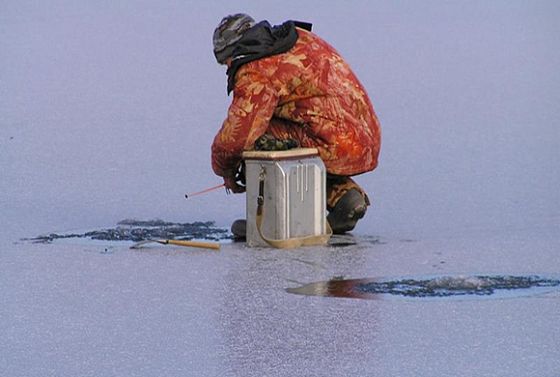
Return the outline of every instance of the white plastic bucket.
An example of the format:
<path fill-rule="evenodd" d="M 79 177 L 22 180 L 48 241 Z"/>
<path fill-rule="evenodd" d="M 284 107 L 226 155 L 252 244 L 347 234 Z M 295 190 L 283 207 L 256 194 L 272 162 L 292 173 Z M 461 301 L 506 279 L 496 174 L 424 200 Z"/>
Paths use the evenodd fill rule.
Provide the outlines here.
<path fill-rule="evenodd" d="M 305 240 L 301 243 L 305 245 L 326 243 L 330 235 L 326 217 L 326 169 L 315 148 L 297 148 L 285 151 L 248 151 L 243 154 L 246 166 L 246 195 L 247 245 L 253 247 L 293 247 L 299 243 L 273 242 L 269 241 Z M 262 193 L 261 207 L 262 211 L 260 232 L 258 228 L 257 211 Z"/>

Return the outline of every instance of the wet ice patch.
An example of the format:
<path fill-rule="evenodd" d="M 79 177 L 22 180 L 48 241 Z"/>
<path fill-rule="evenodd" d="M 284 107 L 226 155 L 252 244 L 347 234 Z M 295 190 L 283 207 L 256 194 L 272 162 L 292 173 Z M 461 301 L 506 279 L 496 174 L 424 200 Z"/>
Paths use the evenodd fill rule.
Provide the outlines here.
<path fill-rule="evenodd" d="M 56 240 L 85 239 L 97 241 L 130 241 L 137 242 L 149 239 L 201 240 L 207 240 L 218 241 L 226 239 L 231 239 L 231 235 L 227 229 L 214 226 L 214 222 L 204 222 L 182 223 L 167 222 L 162 220 L 148 220 L 148 221 L 128 219 L 118 222 L 116 227 L 97 230 L 93 230 L 81 233 L 52 233 L 31 238 L 24 239 L 24 240 L 38 243 L 49 243 Z"/>
<path fill-rule="evenodd" d="M 473 276 L 461 276 L 411 277 L 396 279 L 360 279 L 346 280 L 334 279 L 329 281 L 312 283 L 301 287 L 286 289 L 291 293 L 307 295 L 371 299 L 396 298 L 422 299 L 427 298 L 437 299 L 448 298 L 501 298 L 534 295 L 560 289 L 560 279 L 549 277 L 533 275 L 529 276 L 495 275 L 488 276 L 477 275 Z"/>

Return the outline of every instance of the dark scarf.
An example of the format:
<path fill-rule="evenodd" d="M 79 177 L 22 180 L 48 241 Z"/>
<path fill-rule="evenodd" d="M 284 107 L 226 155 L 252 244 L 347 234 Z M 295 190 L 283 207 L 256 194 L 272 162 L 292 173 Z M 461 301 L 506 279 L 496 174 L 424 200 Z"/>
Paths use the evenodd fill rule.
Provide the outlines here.
<path fill-rule="evenodd" d="M 280 25 L 275 26 L 271 26 L 268 21 L 262 21 L 257 24 L 246 32 L 241 39 L 237 42 L 233 51 L 232 62 L 227 71 L 228 81 L 227 89 L 228 95 L 234 89 L 235 83 L 235 76 L 239 68 L 246 63 L 266 57 L 286 52 L 292 48 L 297 41 L 298 35 L 295 26 L 311 31 L 312 24 L 295 21 L 287 21 Z"/>

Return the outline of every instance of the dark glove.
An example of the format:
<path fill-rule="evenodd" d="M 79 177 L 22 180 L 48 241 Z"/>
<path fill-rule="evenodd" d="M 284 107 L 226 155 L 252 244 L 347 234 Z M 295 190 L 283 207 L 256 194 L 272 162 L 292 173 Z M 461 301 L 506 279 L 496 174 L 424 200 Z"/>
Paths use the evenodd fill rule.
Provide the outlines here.
<path fill-rule="evenodd" d="M 245 163 L 243 162 L 242 161 L 235 176 L 235 180 L 237 181 L 239 185 L 246 186 L 245 169 Z"/>
<path fill-rule="evenodd" d="M 238 184 L 235 177 L 233 176 L 229 176 L 227 177 L 223 177 L 224 183 L 227 191 L 228 190 L 229 190 L 234 193 L 242 193 L 246 191 L 246 190 L 245 186 L 242 186 Z"/>
<path fill-rule="evenodd" d="M 246 191 L 245 171 L 245 167 L 244 163 L 241 163 L 236 174 L 233 176 L 224 177 L 224 181 L 226 189 L 227 189 L 234 193 L 242 193 Z"/>

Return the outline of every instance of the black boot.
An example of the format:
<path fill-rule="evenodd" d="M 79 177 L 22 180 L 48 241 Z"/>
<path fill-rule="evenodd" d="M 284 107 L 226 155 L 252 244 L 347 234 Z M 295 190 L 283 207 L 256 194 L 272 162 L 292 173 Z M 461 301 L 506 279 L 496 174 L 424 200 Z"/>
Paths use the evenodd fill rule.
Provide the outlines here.
<path fill-rule="evenodd" d="M 232 223 L 231 230 L 234 240 L 239 241 L 244 241 L 246 238 L 246 228 L 247 224 L 245 219 L 237 219 Z"/>
<path fill-rule="evenodd" d="M 332 229 L 334 234 L 341 234 L 353 230 L 359 220 L 365 215 L 367 208 L 367 203 L 363 195 L 357 189 L 351 189 L 341 197 L 327 217 L 327 219 Z"/>

